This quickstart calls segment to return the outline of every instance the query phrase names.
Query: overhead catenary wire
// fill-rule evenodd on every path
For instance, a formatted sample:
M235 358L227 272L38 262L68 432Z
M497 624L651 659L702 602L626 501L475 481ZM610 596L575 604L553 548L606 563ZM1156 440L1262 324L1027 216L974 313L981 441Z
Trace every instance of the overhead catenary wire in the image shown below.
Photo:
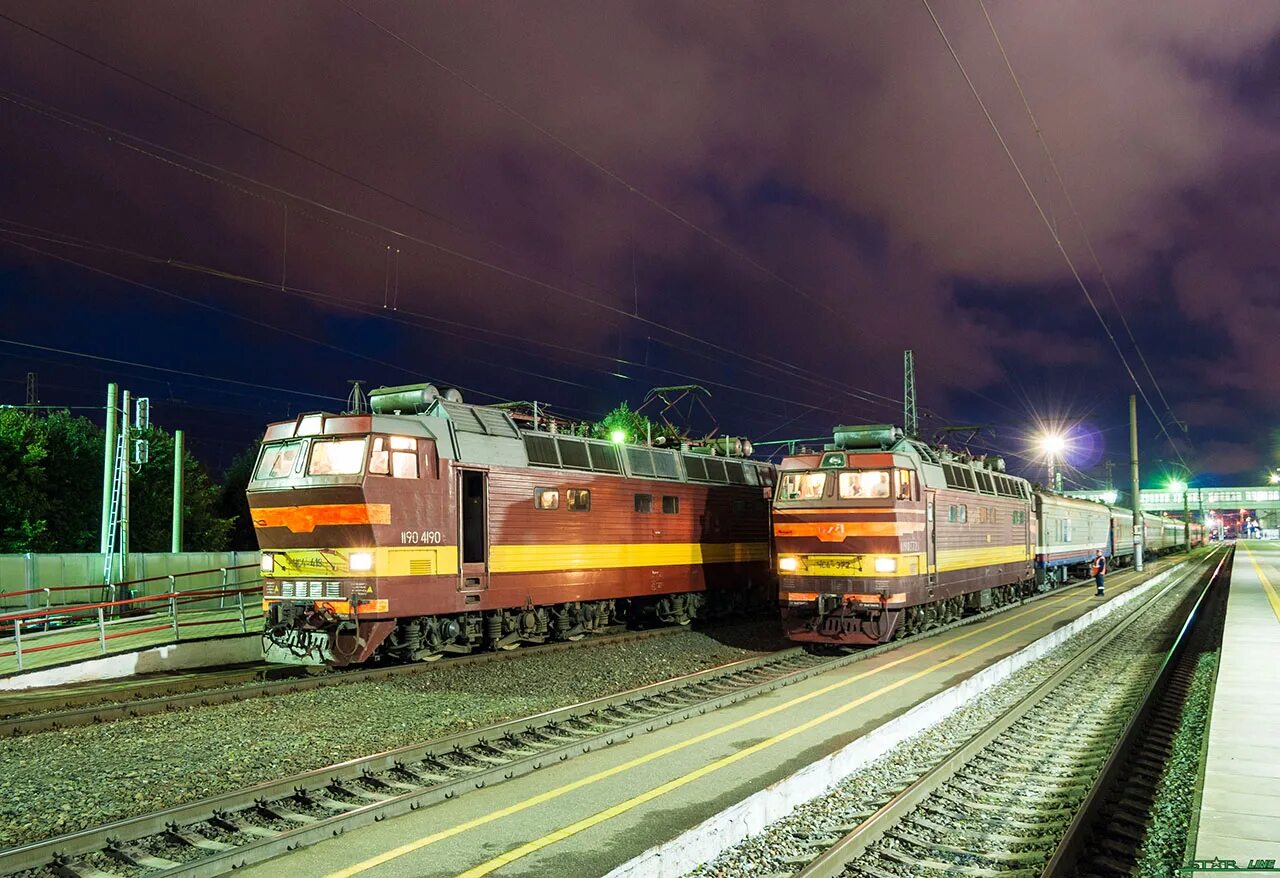
M261 289L267 289L318 301L363 315L431 332L442 332L400 315L455 326L532 346L544 346L550 349L602 359L620 365L644 369L689 380L706 385L782 403L798 403L794 399L675 370L537 339L531 339L407 309L399 309L399 315L366 309L348 300L322 292L225 271L198 264L150 255L131 250L33 226L0 217L0 240L9 235L38 240L57 245L89 249L140 260L151 264L192 272ZM35 248L26 249L129 283L240 319L247 319L237 313L214 307L167 290L138 282ZM417 375L416 371L368 357L330 344L332 349ZM249 321L317 344L327 344L259 321ZM443 334L505 349L507 346L445 331ZM838 410L809 405L806 411L822 410L836 415ZM592 368L595 373L627 378L615 372ZM462 389L495 399L499 397L463 386ZM525 368L518 368L521 373L544 377ZM3 228L3 224L18 226L18 230Z
M986 6L984 0L978 0L992 35L1048 162L1053 175L1078 226L1087 249L1124 329L1138 357L1149 380L1166 411L1176 423L1177 419L1125 317L1106 272L1102 265L1082 217L1077 208L1043 132L1033 112L1027 96Z
M849 314L836 308L778 273L748 253L661 201L515 107L493 94L412 42L356 8L345 0L336 0L337 3L394 41L431 64L492 104L554 143L648 204L747 264L780 285L840 318L848 320Z
M282 204L244 187L255 186L282 198L288 198L323 212L365 225L403 241L412 243L607 311L712 350L787 376L828 388L838 386L812 372L772 357L767 361L646 317L635 314L517 270L505 267L403 231L212 163L23 95L0 89L0 100L102 138L108 142L193 173L202 178L274 204ZM902 401L862 388L840 383L843 394L854 400L896 408ZM237 183L229 183L206 171L184 164L174 156L232 178ZM681 351L712 360L706 351L691 350L681 347Z
M509 254L510 249L500 242L460 225L451 219L360 178L239 122L223 113L208 108L167 88L156 84L140 76L9 15L0 12L0 18L73 54L179 103L186 107L223 123L242 133L259 140L350 182L365 188L419 213L443 223L455 231L479 238ZM704 234L710 234L634 187L615 173L599 166L601 171L609 174L632 191ZM753 263L758 268L799 294L807 296L806 292L780 277L761 264ZM359 222L363 222L390 234L402 234L365 219L344 213L346 218ZM720 245L731 249L742 258L751 261L751 256L733 249L728 243L713 238ZM638 314L629 314L624 309L610 308L621 316L640 319ZM670 332L678 332L655 321L644 320L643 322ZM279 194L298 199L303 197L270 186ZM721 346L711 345L723 353L735 354L732 350ZM601 292L607 292L578 278L573 279ZM604 304L583 296L583 300L599 306ZM312 201L312 207L328 208ZM497 269L495 265L479 262L487 267ZM362 13L348 7L355 14L363 17ZM252 181L255 185L267 186L260 181ZM149 144L156 148L167 149L155 144ZM459 253L450 253L456 257L463 258ZM530 277L521 279L534 283ZM788 364L783 364L792 369L798 368ZM219 168L221 172L228 173L227 169ZM693 337L689 338L696 341L704 341ZM428 243L416 239L419 244ZM562 142L562 146L573 149ZM381 26L369 20L375 26ZM460 81L467 81L459 76ZM566 289L558 291L567 293ZM176 151L167 150L180 155ZM480 90L481 94L489 95Z
M928 0L921 0L952 58L998 140L1000 145L1022 184L1077 284L1116 352L1138 393L1156 420L1159 427L1175 452L1182 459L1181 452L1168 432L1133 370L1128 360L1097 306L1091 293L1062 242L1056 228L1049 218L1012 152L986 104L967 71Z

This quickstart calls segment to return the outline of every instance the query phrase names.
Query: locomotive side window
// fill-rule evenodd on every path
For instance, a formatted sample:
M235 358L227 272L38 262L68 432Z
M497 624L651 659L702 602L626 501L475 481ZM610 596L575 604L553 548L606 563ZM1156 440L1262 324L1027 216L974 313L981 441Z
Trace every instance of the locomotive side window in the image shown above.
M967 505L962 504L960 505L953 505L949 507L949 513L948 518L949 522L958 523L967 523Z
M652 494L634 494L634 511L638 513L648 513L652 512L653 498Z
M391 452L391 475L396 478L419 478L418 468L417 441L414 437L390 436L389 441Z
M897 500L914 500L913 474L911 470L897 469L898 487Z
M662 497L662 510L664 514L679 514L679 503L680 497L668 495Z
M534 497L535 503L535 507L540 510L552 510L559 507L559 492L557 489L535 488Z
M588 511L590 508L590 490L586 489L575 489L571 488L566 490L566 508L572 511Z
M370 474L381 475L390 475L390 453L387 449L386 438L378 436L373 438L368 470Z
M263 452L255 474L255 479L271 479L288 477L294 470L296 464L300 462L300 455L304 454L306 440L293 440L264 446Z
M308 471L308 475L343 475L358 474L363 470L366 445L366 439L362 437L355 439L345 439L319 440L313 441Z
M847 471L839 473L838 489L840 499L888 498L890 494L890 475L888 471L882 470L866 470L864 471Z
M779 491L779 498L785 500L812 500L821 499L825 492L828 474L824 472L788 472L782 479Z

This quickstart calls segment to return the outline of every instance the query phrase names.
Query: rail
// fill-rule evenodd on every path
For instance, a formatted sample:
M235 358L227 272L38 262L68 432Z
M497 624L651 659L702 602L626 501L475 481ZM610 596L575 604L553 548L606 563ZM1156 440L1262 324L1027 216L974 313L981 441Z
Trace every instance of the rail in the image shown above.
M245 596L262 594L261 576L231 580L232 572L254 569L257 565L238 565L150 577L114 584L126 588L167 580L169 588L163 593L113 600L65 605L50 605L48 592L82 590L87 586L61 586L0 593L0 598L46 592L46 606L42 609L0 614L0 639L12 641L12 649L0 652L0 660L14 658L18 671L26 670L29 657L34 654L85 646L97 642L99 655L106 655L108 641L170 631L169 643L182 640L182 630L238 621L243 634L249 632ZM219 586L185 590L178 589L176 581L184 576L222 574ZM232 610L235 614L224 618L181 618L184 612L190 615ZM75 634L79 630L95 632L87 636L66 638L67 633Z

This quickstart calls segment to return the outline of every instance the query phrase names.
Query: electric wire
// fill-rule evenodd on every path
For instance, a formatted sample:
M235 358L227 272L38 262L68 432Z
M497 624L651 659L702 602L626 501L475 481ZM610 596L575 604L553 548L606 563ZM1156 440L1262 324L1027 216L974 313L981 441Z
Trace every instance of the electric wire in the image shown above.
M703 237L784 287L841 319L848 319L848 315L777 273L754 257L659 200L505 101L485 89L407 39L354 7L345 0L336 0L337 3L394 41L423 59L509 115L523 123L656 209Z
M968 73L928 0L921 0L956 65L997 138L1005 154L1015 171L1076 282L1120 359L1124 368L1144 402L1155 418L1163 434L1180 458L1181 453L1172 439L1129 363L1127 358L1107 324L1056 230L1034 192L993 117Z
M202 178L276 205L284 204L247 189L245 185L257 186L280 197L292 199L316 209L354 222L361 223L406 242L412 243L610 312L688 341L790 377L828 388L837 386L809 370L772 358L772 363L643 316L636 315L612 305L516 270L505 267L349 212L170 148L24 95L0 89L0 100L58 122L174 167L189 171ZM896 408L902 401L867 389L841 384L842 393L852 399L870 404ZM227 183L208 172L186 165L171 156L176 156L231 177L243 185ZM682 351L714 361L708 353L676 346Z
M1028 98L1017 75L984 1L978 1L1011 79L1017 91L1054 176L1081 233L1088 252L1126 333L1155 391L1170 417L1177 423L1178 421L1129 325L1098 255L1082 218L1060 172L1058 165L1030 105Z

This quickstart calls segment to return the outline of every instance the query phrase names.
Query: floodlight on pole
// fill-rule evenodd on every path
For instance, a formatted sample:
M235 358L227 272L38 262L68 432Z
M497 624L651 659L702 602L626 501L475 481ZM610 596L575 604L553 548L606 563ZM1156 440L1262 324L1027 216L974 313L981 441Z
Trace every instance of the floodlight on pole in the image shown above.
M1270 484L1280 484L1280 472L1274 471L1269 474L1269 480Z
M1040 448L1046 454L1048 475L1047 490L1054 491L1056 483L1056 466L1057 460L1065 449L1066 445L1066 440L1061 434L1049 433L1041 437L1039 443Z
M626 432L621 429L614 429L610 435L611 441L617 444L623 444L626 442L627 436Z

